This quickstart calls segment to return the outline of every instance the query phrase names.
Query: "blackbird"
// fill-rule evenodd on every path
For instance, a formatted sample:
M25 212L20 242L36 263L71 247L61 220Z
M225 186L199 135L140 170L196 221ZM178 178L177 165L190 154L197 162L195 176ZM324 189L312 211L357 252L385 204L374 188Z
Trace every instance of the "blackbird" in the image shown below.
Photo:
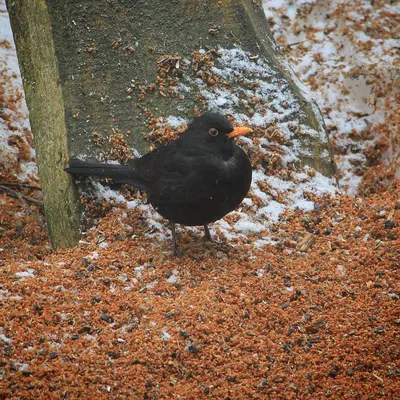
M249 127L233 127L226 117L216 113L206 113L192 120L185 132L176 140L149 153L140 158L130 160L126 165L87 162L77 159L70 159L69 166L65 171L78 176L93 176L112 179L116 183L131 185L140 190L146 192L148 200L159 214L171 222L173 253L177 255L175 223L190 226L204 225L206 240L212 240L207 224L220 219L237 207L248 193L252 178L252 168L247 154L233 142L233 138L251 132Z

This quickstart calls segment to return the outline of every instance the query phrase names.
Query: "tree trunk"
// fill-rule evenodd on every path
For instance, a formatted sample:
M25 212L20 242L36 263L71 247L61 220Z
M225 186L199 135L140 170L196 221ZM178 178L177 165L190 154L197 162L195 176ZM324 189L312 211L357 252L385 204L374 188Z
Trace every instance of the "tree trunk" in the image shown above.
M68 156L67 129L65 115L65 106L55 52L55 45L52 35L52 20L47 12L45 1L39 0L20 1L16 0L8 2L14 37L16 42L27 103L29 110L29 117L34 138L40 177L40 182L44 197L44 205L49 236L54 248L75 246L79 239L79 220L77 210L78 203L71 177L64 173L65 162Z

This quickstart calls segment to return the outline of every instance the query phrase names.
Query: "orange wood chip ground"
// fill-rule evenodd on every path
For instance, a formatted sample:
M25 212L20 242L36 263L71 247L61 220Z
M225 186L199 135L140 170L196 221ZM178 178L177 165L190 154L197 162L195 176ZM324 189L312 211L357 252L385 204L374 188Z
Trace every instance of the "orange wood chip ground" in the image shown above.
M182 229L178 231L183 259L171 257L169 240L157 241L145 236L147 227L138 210L111 210L82 241L78 249L50 251L41 215L34 205L0 194L0 235L1 250L0 273L0 398L15 399L82 398L111 399L200 399L204 398L227 399L327 399L397 398L400 392L399 345L400 313L398 292L400 255L400 190L394 182L389 190L363 199L344 197L320 200L316 211L306 214L290 212L267 233L278 243L257 250L252 244L252 238L231 248L228 243L206 244L195 234Z

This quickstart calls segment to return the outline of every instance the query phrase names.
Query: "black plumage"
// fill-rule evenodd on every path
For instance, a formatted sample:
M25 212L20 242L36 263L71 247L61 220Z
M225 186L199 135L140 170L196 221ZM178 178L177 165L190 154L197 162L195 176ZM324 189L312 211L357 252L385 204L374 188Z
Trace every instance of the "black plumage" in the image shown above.
M252 168L247 154L232 141L234 137L248 133L251 129L244 127L234 127L224 116L214 113L206 113L194 119L187 129L178 139L147 154L140 158L130 160L127 165L109 164L88 162L75 159L70 160L67 172L75 175L111 178L114 182L131 185L138 189L146 192L149 201L157 212L172 223L174 253L176 253L175 223L191 226L204 225L206 230L206 236L210 238L207 225L225 216L239 205L248 192L252 177Z

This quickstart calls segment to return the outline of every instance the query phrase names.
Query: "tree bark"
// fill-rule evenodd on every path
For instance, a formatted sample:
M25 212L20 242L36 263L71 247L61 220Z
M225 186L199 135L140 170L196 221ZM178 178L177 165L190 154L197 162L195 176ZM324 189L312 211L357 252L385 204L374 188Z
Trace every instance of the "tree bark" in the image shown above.
M18 53L26 98L29 109L29 117L34 138L40 177L40 182L44 197L44 206L48 231L51 243L54 248L75 246L79 239L79 221L77 209L78 203L71 177L64 173L65 161L68 156L67 131L65 116L65 107L59 77L52 34L52 27L45 0L14 0L7 2Z

